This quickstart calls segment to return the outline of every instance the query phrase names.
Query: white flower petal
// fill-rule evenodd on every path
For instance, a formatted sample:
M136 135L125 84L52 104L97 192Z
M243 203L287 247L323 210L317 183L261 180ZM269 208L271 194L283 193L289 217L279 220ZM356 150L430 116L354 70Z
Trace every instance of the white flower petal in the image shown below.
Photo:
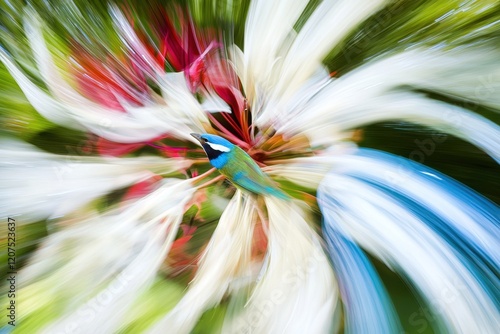
M415 49L391 56L384 56L320 87L316 95L309 94L289 100L285 106L272 106L269 120L280 133L291 135L305 132L314 144L328 144L349 136L345 130L379 121L401 119L437 128L470 141L498 159L498 126L482 117L464 109L426 98L421 95L396 91L411 86L417 89L424 89L495 107L500 107L499 94L490 94L495 87L493 77L500 75L500 71L493 60L499 58L497 53L485 48L483 52L458 49L447 51L438 48L430 50Z
M134 54L147 64L148 68L141 68L141 70L148 72L154 79L154 74L158 75L164 71L157 63L153 57L152 57L130 25L128 21L123 14L116 5L111 5L109 9L115 25L118 29L118 33L129 49Z
M284 332L289 333L327 333L332 331L334 326L334 316L337 300L337 288L332 270L320 244L318 237L305 221L302 211L295 204L272 197L265 197L269 217L268 250L267 260L264 265L262 275L243 311L233 319L226 321L223 331L227 333L241 332L272 333Z
M354 128L361 125L382 121L399 119L432 127L442 132L449 133L470 142L483 150L500 163L500 127L487 119L468 110L445 103L428 99L410 94L392 94L371 100L369 104L352 109L350 114L343 111L337 114L333 121L342 129ZM358 117L352 117L354 113Z
M266 173L272 176L284 177L290 181L308 189L316 189L324 177L329 171L331 169L331 165L326 161L317 159L319 161L310 160L303 163L299 162L292 162L281 165L274 165L265 169Z
M162 333L169 332L181 334L190 333L204 311L218 304L230 288L231 283L239 277L249 276L250 255L253 233L254 211L255 202L251 196L245 196L238 190L234 197L229 203L222 215L215 231L199 262L199 267L194 278L182 300L161 320L153 328L150 333Z
M282 107L283 102L294 96L297 92L322 66L321 62L328 52L347 35L350 31L383 6L386 0L341 0L337 1L323 1L316 9L297 35L293 27L306 5L307 1L294 2L290 1L256 1L252 2L246 22L244 53L243 59L239 56L236 47L231 54L241 80L248 100L252 107L254 123L262 127L269 124L269 120L276 116L277 110ZM321 82L328 78L328 73L320 77Z
M244 94L248 101L253 101L254 95L254 85L253 78L246 64L245 55L241 49L236 45L232 45L228 46L228 55L230 60L230 64L234 70L240 81L243 89Z
M39 69L44 81L54 98L48 95L35 85L12 61L4 52L0 50L0 58L5 64L37 111L48 119L61 125L79 129L86 129L100 136L113 141L125 143L147 141L167 133L172 133L185 139L193 140L188 133L195 131L200 132L203 128L202 122L208 122L201 106L190 92L184 80L175 79L171 76L160 75L157 79L163 90L163 96L166 100L166 105L153 105L150 100L144 108L132 107L123 102L124 107L129 112L125 113L102 106L86 98L69 85L60 74L45 43L39 18L29 10L25 22L25 29ZM143 115L152 109L157 110L157 114L149 117Z
M208 122L207 116L202 107L195 97L188 88L185 75L182 71L177 73L165 73L159 81L160 87L162 91L162 95L169 109L169 113L164 115L164 122L167 122L167 118L172 124L186 124L195 132L205 132L204 129L203 124ZM177 134L186 140L196 141L187 131Z
M276 129L280 123L284 123L291 118L292 112L306 109L311 102L311 98L317 94L332 81L329 74L323 66L318 66L316 72L298 88L293 95L286 97L284 95L278 94L271 97L262 95L263 96L257 96L263 99L263 101L257 100L255 102L257 108L255 117L255 123L264 128L272 123Z
M269 175L284 178L303 187L316 190L319 185L325 176L331 169L336 162L335 156L353 152L357 149L357 146L351 143L340 143L330 147L328 151L323 154L309 157L287 159L286 163L273 165L264 168L263 170Z
M1 47L0 49L0 60L4 64L19 86L32 106L44 117L50 121L66 127L79 130L83 130L85 128L80 124L75 122L64 106L42 90L31 81L9 57Z
M343 133L347 134L347 130L377 122L391 120L403 120L428 126L444 132L449 133L472 143L485 151L498 161L500 161L500 128L494 123L483 117L468 110L442 102L429 99L413 93L391 93L369 98L362 98L358 96L341 96L335 88L338 84L334 83L323 91L300 113L290 114L288 119L283 121L282 126L278 128L278 132L291 134L296 133L305 133L314 145L329 144L336 142ZM351 91L357 95L357 91Z
M298 34L284 60L282 70L282 75L277 83L276 94L282 98L286 98L290 96L321 67L321 62L330 50L346 36L350 31L356 27L367 18L383 7L389 1L385 0L340 0L336 1L324 1L319 5Z
M500 105L500 97L492 92L498 87L496 79L500 74L500 70L497 64L499 55L498 51L487 48L468 49L464 48L457 48L449 50L437 47L432 49L417 49L405 51L394 55L383 55L367 63L335 80L335 84L330 86L332 91L320 93L336 105L340 99L342 105L355 104L405 86L435 91L461 98L467 101L473 101L499 109Z
M82 157L73 155L63 156L46 153L22 142L3 140L1 144L0 153L4 159L0 162L0 203L0 211L1 215L16 217L21 216L20 221L25 222L62 216L97 198L115 190L149 178L153 173L166 174L189 166L189 162L181 160L148 157L126 158L106 158Z
M251 2L247 16L245 25L244 56L248 70L252 75L248 78L260 84L268 84L271 86L272 82L269 82L275 71L274 67L276 59L283 56L287 50L283 44L290 34L294 34L293 27L309 0L284 0L279 1L271 0L258 0ZM249 89L249 84L245 82L243 85ZM252 94L247 91L247 98Z
M113 141L128 142L145 141L159 136L168 131L169 127L162 124L145 124L140 122L129 115L100 105L84 97L69 85L62 77L59 72L45 43L39 19L35 14L29 12L25 21L25 29L39 69L41 74L51 93L66 110L57 110L60 112L69 114L72 119L94 133Z
M116 331L123 322L123 317L133 301L151 282L174 240L183 215L185 206L194 192L190 181L165 180L164 185L154 192L139 200L120 212L113 212L78 223L51 235L21 274L22 284L51 285L54 302L63 303L64 313L42 331L49 333L64 331L68 329L91 333L107 333ZM43 307L43 304L35 303L31 312L36 312L36 307Z
M203 94L204 100L201 106L204 111L214 113L218 112L222 112L231 113L231 109L227 103L218 95L212 90L207 90L203 92Z
M500 72L498 65L499 51L487 47L467 48L458 48L447 50L442 47L436 47L431 49L414 49L390 56L385 55L360 67L338 80L342 83L340 94L345 90L355 90L359 91L359 97L366 98L380 94L385 91L407 85L431 91L435 91L461 98L467 101L473 101L500 109L500 96L494 93L498 87L498 79Z

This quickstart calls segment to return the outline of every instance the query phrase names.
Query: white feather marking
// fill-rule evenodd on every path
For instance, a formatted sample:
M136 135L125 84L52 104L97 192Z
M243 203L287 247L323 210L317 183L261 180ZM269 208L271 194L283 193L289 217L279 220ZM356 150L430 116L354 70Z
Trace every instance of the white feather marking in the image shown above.
M230 150L231 149L227 147L219 144L216 144L208 142L205 144L207 144L214 150L222 152L229 152Z

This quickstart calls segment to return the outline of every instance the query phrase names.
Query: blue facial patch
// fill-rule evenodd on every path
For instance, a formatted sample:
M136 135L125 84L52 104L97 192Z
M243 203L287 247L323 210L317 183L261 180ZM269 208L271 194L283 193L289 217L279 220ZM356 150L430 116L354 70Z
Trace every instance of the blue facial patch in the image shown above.
M221 154L217 157L213 159L210 159L210 164L214 167L218 169L220 169L224 167L228 161L229 157L229 154L225 153Z

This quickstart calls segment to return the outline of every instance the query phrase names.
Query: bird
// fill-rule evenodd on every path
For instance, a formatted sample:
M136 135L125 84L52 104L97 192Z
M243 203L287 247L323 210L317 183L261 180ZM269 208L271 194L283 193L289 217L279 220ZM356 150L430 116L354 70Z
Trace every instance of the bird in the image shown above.
M276 186L273 180L261 170L257 164L243 149L218 135L191 133L190 135L199 141L203 148L209 160L210 164L214 167L231 182L237 187L242 188L254 194L268 195L287 200L291 198Z

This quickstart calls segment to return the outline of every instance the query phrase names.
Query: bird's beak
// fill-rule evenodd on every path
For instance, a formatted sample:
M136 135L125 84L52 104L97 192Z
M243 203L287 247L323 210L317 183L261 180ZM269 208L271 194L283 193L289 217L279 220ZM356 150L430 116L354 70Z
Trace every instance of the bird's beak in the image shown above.
M201 135L196 133L190 133L190 135L199 141L200 141L201 144Z

